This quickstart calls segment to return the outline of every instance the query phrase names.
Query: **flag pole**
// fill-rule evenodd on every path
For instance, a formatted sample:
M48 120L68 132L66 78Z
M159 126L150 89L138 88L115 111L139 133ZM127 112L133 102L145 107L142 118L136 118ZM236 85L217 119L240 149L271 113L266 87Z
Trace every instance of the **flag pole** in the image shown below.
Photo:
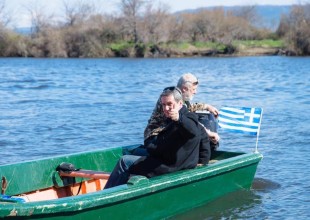
M258 153L258 139L260 131L261 122L262 122L263 108L262 109L260 117L260 122L258 128L257 137L256 142L255 153Z

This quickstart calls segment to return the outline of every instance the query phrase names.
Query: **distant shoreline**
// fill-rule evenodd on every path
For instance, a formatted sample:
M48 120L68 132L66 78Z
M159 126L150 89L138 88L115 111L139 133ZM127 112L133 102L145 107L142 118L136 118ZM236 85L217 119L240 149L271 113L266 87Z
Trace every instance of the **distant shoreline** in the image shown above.
M227 57L250 56L275 56L279 55L284 56L296 56L293 52L287 50L283 47L277 42L277 46L273 46L264 44L263 46L258 46L257 42L252 43L256 45L252 46L245 46L244 42L233 46L205 47L196 47L192 44L187 44L185 49L185 45L180 46L176 45L154 45L147 47L145 45L135 46L130 46L120 49L115 50L111 49L106 53L104 57L111 57L146 58L171 58L194 57ZM263 42L270 42L270 41L266 40Z
M229 52L224 52L213 49L190 50L178 50L162 51L144 56L146 58L168 58L189 57L228 57L249 56L268 56L287 55L291 55L290 53L283 49L277 48L273 48L253 47L255 48L250 48L236 51L231 53Z
M297 56L297 54L292 51L288 50L282 40L264 39L262 40L252 40L234 41L228 44L224 44L213 42L176 42L168 43L150 44L126 42L112 43L108 44L101 48L97 48L97 53L93 53L91 56L83 54L73 53L69 54L65 51L55 56L51 56L47 53L26 53L10 56L0 56L2 57L49 58L170 58L193 57L227 57L250 56L275 56L279 55L284 56Z
M212 49L200 50L194 50L190 51L186 50L182 51L181 50L165 51L160 51L153 53L149 52L145 54L138 55L129 51L125 50L120 53L114 54L111 52L103 56L85 57L34 57L30 56L10 57L0 57L1 58L62 58L66 59L79 58L175 58L198 57L232 57L255 56L295 56L297 55L287 50L276 48L269 48L255 47L257 48L252 48L234 52L232 53L226 53Z

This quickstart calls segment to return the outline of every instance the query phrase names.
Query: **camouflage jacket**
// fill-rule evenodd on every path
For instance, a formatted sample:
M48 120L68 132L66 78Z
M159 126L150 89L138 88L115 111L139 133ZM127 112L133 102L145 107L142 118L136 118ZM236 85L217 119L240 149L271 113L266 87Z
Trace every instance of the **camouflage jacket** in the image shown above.
M158 100L146 127L144 131L144 140L145 140L151 136L158 135L158 133L164 129L167 125L167 121L163 111L162 106L160 102L160 99L158 99ZM204 105L206 104L201 103L197 103L191 104L190 102L186 101L185 104L189 110L189 111L194 112L198 110L204 110Z

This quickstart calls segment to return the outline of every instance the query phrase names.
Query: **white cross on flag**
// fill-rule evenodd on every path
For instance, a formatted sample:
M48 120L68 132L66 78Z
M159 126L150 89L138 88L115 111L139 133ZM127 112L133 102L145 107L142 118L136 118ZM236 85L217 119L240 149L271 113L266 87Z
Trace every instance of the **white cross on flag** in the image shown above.
M262 108L239 107L238 107L224 107L220 109L219 116L218 121L219 119L219 127L225 130L228 130L234 132L245 133L253 135L257 135L259 132L261 122L261 118L263 110Z

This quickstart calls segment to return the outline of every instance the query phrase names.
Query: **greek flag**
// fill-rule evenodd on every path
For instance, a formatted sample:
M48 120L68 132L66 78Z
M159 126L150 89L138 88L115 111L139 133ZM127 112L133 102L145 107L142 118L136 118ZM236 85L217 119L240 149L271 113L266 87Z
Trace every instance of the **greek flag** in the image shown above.
M244 133L252 135L258 135L260 127L263 109L261 108L239 107L224 107L220 109L219 114L219 127L223 129L228 131L235 132Z

